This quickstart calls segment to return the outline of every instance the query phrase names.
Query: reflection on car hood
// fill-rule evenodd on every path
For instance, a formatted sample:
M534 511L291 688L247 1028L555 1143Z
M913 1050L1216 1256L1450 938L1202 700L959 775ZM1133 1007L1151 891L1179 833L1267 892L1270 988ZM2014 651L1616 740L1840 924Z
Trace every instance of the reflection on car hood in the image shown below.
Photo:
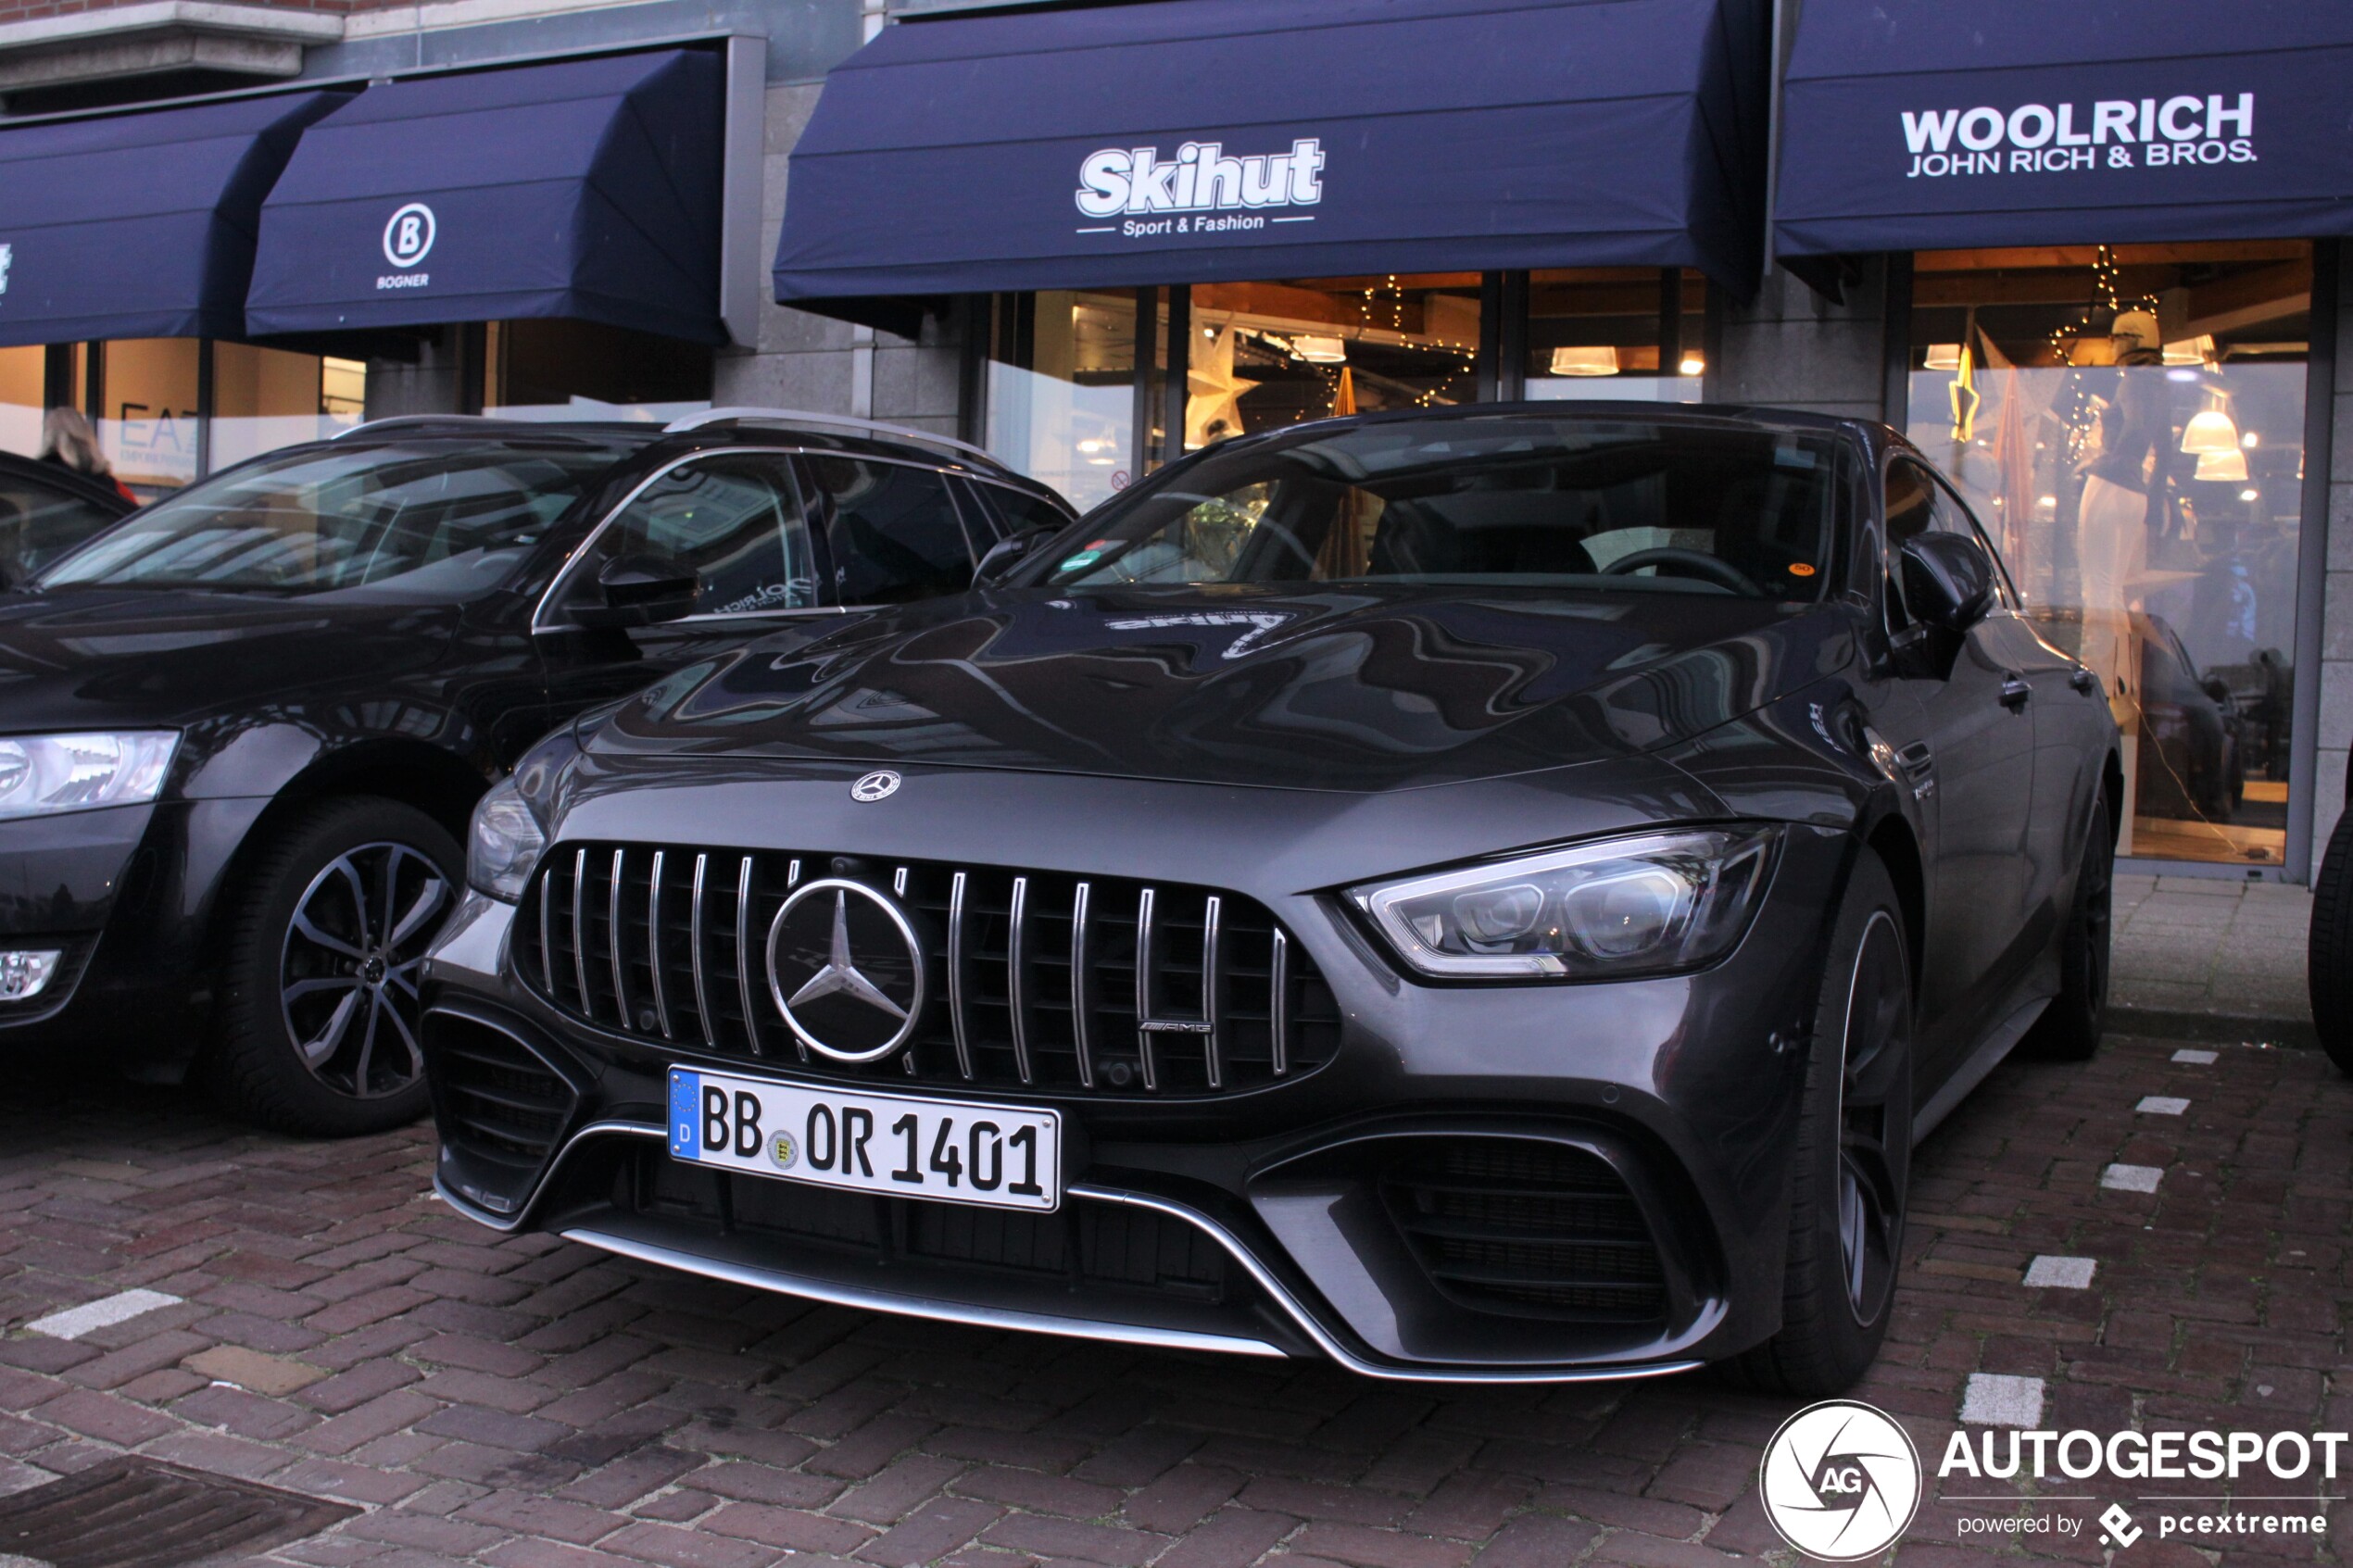
M1847 662L1853 640L1846 613L1710 596L1635 592L1610 595L1351 586L1317 590L1147 589L1053 597L1048 590L1005 590L892 610L828 630L799 630L679 672L625 706L590 738L591 748L614 756L664 752L1048 771L1223 784L1368 792L1491 777L1646 750L1713 728Z
M0 727L14 731L121 725L167 725L290 695L325 693L348 681L380 689L400 673L438 660L455 621L447 608L324 606L255 595L75 589L50 594L0 594Z

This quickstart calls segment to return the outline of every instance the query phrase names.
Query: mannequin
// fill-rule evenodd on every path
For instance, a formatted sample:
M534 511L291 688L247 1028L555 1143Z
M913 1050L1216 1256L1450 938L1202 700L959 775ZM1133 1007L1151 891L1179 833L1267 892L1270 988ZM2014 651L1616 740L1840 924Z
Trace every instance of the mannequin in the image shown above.
M2145 571L2153 499L2161 505L2160 453L2171 429L2167 397L2157 367L2162 366L2160 328L2155 316L2140 310L2119 313L2109 333L2118 378L2100 419L2100 442L2083 466L2083 486L2076 527L2082 617L2082 661L2101 677L2121 734L2126 801L2119 853L2130 852L2136 784L2140 707L2138 646L2131 623L2133 588Z

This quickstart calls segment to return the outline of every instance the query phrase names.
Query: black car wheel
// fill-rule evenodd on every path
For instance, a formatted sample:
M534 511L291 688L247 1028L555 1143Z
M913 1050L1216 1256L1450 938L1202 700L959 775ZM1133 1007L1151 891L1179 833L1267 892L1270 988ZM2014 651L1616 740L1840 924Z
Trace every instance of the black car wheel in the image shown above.
M2311 1010L2319 1040L2340 1073L2353 1076L2353 810L2347 810L2337 820L2314 882L2314 896L2308 942L2308 984Z
M1831 1396L1853 1385L1875 1358L1889 1324L1903 1240L1910 1160L1912 989L1901 908L1882 862L1867 849L1858 861L1843 907L1818 1003L1794 1155L1781 1328L1774 1337L1726 1367L1735 1380L1772 1391L1806 1397Z
M2111 960L2114 841L2108 807L2104 797L2094 809L2068 919L2059 933L2060 989L2035 1023L2025 1042L2032 1051L2051 1060L2087 1061L2096 1053L2103 1035Z
M420 1041L419 980L425 951L458 899L459 851L444 828L422 813L396 802L369 798L327 803L292 822L261 854L233 918L212 1062L214 1085L231 1110L278 1130L314 1135L347 1135L398 1126L420 1116L428 1105Z

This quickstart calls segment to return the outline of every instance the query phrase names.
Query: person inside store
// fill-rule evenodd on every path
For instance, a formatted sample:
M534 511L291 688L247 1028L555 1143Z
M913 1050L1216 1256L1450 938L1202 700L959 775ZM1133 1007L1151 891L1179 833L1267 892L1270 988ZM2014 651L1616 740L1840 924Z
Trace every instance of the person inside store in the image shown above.
M2102 677L2120 730L2128 740L2122 750L2130 800L2137 749L2131 740L2138 732L2138 658L2131 623L2132 594L2147 567L2152 511L2164 507L2163 451L2170 433L2170 411L2163 380L2161 331L2155 314L2131 309L2117 314L2109 334L2116 373L2082 465L2083 485L2078 511L2077 546L2082 610L2082 661Z
M89 418L77 408L58 407L46 409L44 418L41 459L111 483L125 498L136 504L140 498L114 476Z

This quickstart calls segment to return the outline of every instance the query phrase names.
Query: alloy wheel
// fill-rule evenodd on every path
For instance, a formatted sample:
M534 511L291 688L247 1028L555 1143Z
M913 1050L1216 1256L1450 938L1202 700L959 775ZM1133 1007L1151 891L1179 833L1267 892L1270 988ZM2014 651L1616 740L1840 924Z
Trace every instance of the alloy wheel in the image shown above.
M335 857L311 880L296 905L285 935L281 959L281 1010L298 1057L309 1073L333 1090L356 1098L375 1099L401 1092L422 1076L419 977L426 950L453 896L449 881L435 862L415 847L393 841L360 845Z
M1909 991L1900 935L1892 918L1881 912L1872 917L1857 953L1847 1009L1841 1091L1837 1173L1838 1229L1848 1304L1857 1323L1869 1326L1885 1311L1893 1291L1899 1259L1908 1173L1910 1134Z

